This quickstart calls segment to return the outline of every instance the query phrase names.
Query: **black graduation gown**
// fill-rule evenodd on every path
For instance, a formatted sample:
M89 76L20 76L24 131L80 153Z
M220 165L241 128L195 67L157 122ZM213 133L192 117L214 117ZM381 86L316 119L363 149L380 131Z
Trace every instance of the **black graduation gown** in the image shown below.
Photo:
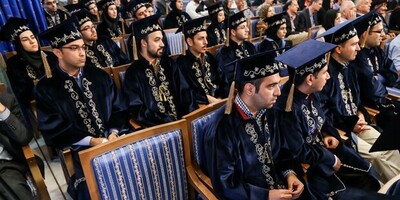
M200 60L195 57L188 49L185 56L182 55L178 57L176 63L182 74L189 85L193 93L195 100L197 104L208 104L207 96L205 95L210 95L217 98L223 98L227 97L228 89L226 85L224 85L224 80L222 72L218 71L218 67L216 59L209 53L206 51L204 65L200 64Z
M52 70L53 74L53 78L48 78L44 77L38 82L35 93L37 108L39 129L47 143L57 148L61 149L69 147L72 148L72 155L74 163L75 174L69 184L68 192L75 198L80 199L90 199L88 192L80 162L78 152L90 146L75 146L71 145L88 136L97 137L108 137L110 129L123 130L126 121L123 116L124 106L120 99L115 85L113 80L107 73L100 69L88 66L82 69L82 88L81 90L74 78L65 73L57 66ZM78 184L76 190L73 189L76 180Z
M156 125L178 120L178 119L196 109L197 109L197 105L194 100L192 93L188 84L178 68L173 64L171 59L165 56L161 58L159 69L156 76L154 69L146 59L139 54L139 59L133 62L131 66L127 69L122 89L126 100L127 100L128 108L132 118L142 125L149 127Z
M34 81L38 81L41 77L45 75L43 64L39 69L33 66L24 59L18 54L7 60L6 65L7 63L7 75L14 93L25 115L26 115L27 110L30 110L30 103L34 98ZM47 59L50 67L57 65L58 63L57 57L51 52L45 51L46 56L47 54Z
M122 31L122 26L124 26L125 32L128 33L130 32L130 30L122 21L118 21L118 31L114 31L110 28L108 26L106 22L104 21L103 21L99 23L96 29L98 35L100 36L104 36L110 38L112 38L122 36L123 32Z
M392 63L392 62L385 58L383 51L378 48L370 48L372 49L363 48L357 55L356 60L350 63L351 67L355 69L357 73L358 78L358 82L360 86L360 94L361 100L365 106L369 106L375 108L379 108L383 104L388 104L389 102L386 98L388 93L385 86L392 86L396 83L397 77L397 72ZM378 80L374 76L379 76L383 77L384 81Z
M232 112L229 116L224 114L225 106L218 109L213 117L209 120L204 129L204 152L205 160L203 168L205 168L212 182L213 188L220 199L268 199L270 189L279 189L283 188L287 185L286 180L283 176L283 172L290 169L295 170L298 175L301 176L301 171L296 171L299 167L298 163L288 151L283 139L278 131L276 122L270 114L265 113L262 117L262 123L261 127L266 127L261 131L256 120L250 118L234 103L232 108ZM270 146L267 150L263 148Z
M280 41L282 41L280 46L276 41L275 41L270 38L265 38L257 47L257 52L259 53L268 51L273 50L279 50L277 49L287 48L287 49L292 47L292 43L291 41L287 41L283 39Z
M44 10L43 10L48 28L49 29L59 24L69 18L69 17L68 13L65 12L59 9L58 9L55 16L55 21L53 21L52 17Z
M235 65L232 62L238 59L245 58L243 57L248 57L256 53L256 50L253 44L247 41L243 41L242 45L238 45L235 41L230 40L229 47L225 46L221 47L217 52L216 54L216 58L218 63L218 66L223 73L226 78L227 83L225 84L230 85L231 81L232 83L234 73L234 69ZM233 64L228 64L231 63Z
M321 92L321 100L325 113L326 117L333 122L334 127L338 128L346 132L350 132L353 130L354 126L357 121L354 117L356 117L357 111L362 111L368 123L368 115L365 110L361 103L360 96L360 90L357 79L357 75L354 69L348 65L345 66L336 61L333 57L331 57L328 69L331 78L329 79ZM342 94L349 94L347 98L342 96Z
M349 187L356 187L357 185L348 183L339 179L343 174L350 174L369 178L378 191L380 187L376 172L371 166L371 164L365 160L353 149L342 143L341 142L335 150L330 150L325 147L323 141L323 137L328 136L332 136L341 141L340 137L336 129L326 119L323 111L321 107L319 94L316 93L308 96L296 89L294 90L292 112L285 112L285 108L287 99L291 85L291 83L283 85L282 94L275 105L275 115L278 122L280 131L284 137L288 144L292 153L296 155L302 163L306 163L311 166L307 171L307 177L311 192L316 199L328 199L328 196L341 193ZM333 168L335 161L334 154L338 157L344 165L353 167L351 168L343 166L336 174ZM349 199L353 199L348 196Z
M190 16L185 12L174 10L172 10L166 17L164 21L163 28L164 29L178 28L179 27L185 22L191 20Z
M225 42L226 38L226 34L225 27L224 23L211 23L207 28L207 35L208 47L214 46L219 44L223 44Z
M97 41L95 41L91 47L90 45L87 52L86 65L87 66L92 66L100 68L107 67L107 66L114 67L129 63L129 60L126 54L121 51L121 50L114 41L110 38L103 36L99 36Z

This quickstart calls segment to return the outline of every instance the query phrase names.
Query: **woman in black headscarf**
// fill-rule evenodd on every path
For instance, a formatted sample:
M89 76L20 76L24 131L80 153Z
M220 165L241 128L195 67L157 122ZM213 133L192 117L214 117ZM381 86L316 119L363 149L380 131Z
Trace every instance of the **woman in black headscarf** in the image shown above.
M224 43L226 39L226 33L224 21L225 21L225 14L222 2L218 2L218 3L212 5L208 7L208 10L211 21L211 23L207 28L207 35L208 47L213 46Z
M163 28L166 29L176 28L180 27L183 23L191 19L189 15L185 12L181 11L183 10L183 1L181 0L171 0L170 2L170 6L171 10L166 17L164 21Z
M97 29L97 33L98 35L102 35L111 38L118 37L122 35L124 30L128 32L128 29L124 23L120 19L118 14L118 10L115 4L114 0L103 0L98 3L98 8L99 8L104 11L103 12L101 16L102 22L98 25Z
M331 9L327 11L323 19L322 24L322 28L318 31L317 36L323 33L327 30L339 24L340 24L341 12L340 14L339 10L333 9ZM318 40L323 40L322 36L321 38L318 38Z
M284 18L283 17L283 13L281 13L265 19L264 21L266 22L268 27L265 31L266 36L267 36L261 43L258 48L258 52L262 52L272 50L277 50L283 48L287 48L285 49L292 47L292 45L291 41L286 41L285 39L287 31L286 28L286 22Z
M30 103L34 98L33 92L35 83L42 77L45 75L45 69L42 58L41 51L37 38L29 28L28 25L28 20L19 18L11 17L13 18L8 19L7 23L2 27L0 35L2 41L9 41L13 42L17 54L9 58L6 63L7 67L7 75L14 93L21 107L26 120L28 115L27 113L30 108ZM54 66L58 61L55 55L51 52L45 51L42 57L46 57L49 64L49 66Z

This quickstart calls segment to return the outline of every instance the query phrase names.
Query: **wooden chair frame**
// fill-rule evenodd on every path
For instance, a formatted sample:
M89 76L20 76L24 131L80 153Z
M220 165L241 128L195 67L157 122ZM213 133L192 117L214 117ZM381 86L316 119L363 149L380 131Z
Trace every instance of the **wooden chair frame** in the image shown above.
M104 143L83 151L79 152L81 162L91 198L93 200L100 199L100 194L97 187L93 170L91 166L91 162L93 158L108 151L118 148L118 147L130 144L133 142L163 133L172 130L181 129L182 133L184 157L188 184L199 193L199 194L207 199L217 199L208 189L198 178L193 172L192 168L193 168L191 161L191 148L189 144L189 137L185 120L181 120L173 122L169 123L160 125L139 131L126 135L122 136L111 142ZM192 189L190 189L189 197L194 198L194 194Z
M114 43L118 44L117 43L121 44L119 46L122 52L126 54L128 54L128 52L126 48L125 42L123 36L118 36L120 37L114 37L111 39L115 42Z
M126 71L127 69L131 64L132 63L128 63L128 64L121 65L116 67L111 68L112 74L112 78L113 76L116 85L119 90L121 90L122 86L122 83L119 76L119 72Z

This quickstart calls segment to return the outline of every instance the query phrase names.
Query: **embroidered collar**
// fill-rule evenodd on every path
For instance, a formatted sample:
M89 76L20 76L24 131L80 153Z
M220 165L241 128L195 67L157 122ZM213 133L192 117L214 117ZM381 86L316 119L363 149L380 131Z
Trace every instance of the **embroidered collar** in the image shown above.
M266 111L266 109L262 109L258 111L255 117L253 115L249 109L242 100L238 94L237 94L234 100L235 104L236 104L238 109L240 109L239 112L243 112L244 116L242 114L242 116L245 120L248 119L253 119L258 120L263 116Z

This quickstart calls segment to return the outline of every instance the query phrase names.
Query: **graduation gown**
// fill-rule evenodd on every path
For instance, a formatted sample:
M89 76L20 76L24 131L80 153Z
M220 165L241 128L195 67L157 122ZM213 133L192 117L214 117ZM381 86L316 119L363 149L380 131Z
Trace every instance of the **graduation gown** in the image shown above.
M195 100L197 104L209 104L206 94L217 98L225 98L227 95L229 89L224 84L224 78L222 73L218 71L218 67L216 59L208 52L204 55L204 60L202 65L200 59L196 58L188 49L185 56L182 55L178 57L176 63L182 74L189 85L193 93Z
M256 50L253 44L247 41L242 41L244 42L240 45L239 45L235 42L232 40L230 40L229 47L225 46L221 47L217 52L216 54L216 58L218 63L218 66L223 73L226 78L227 83L225 84L230 85L231 81L232 83L234 72L234 68L236 66L232 62L238 59L245 58L243 57L248 57L256 53Z
M123 32L122 31L122 27L123 25L126 32L126 33L130 32L130 30L123 22L119 21L118 22L118 30L115 31L108 27L107 23L103 20L103 21L99 23L96 29L98 35L100 36L104 36L110 38L112 38L122 36Z
M68 191L74 198L83 199L89 199L88 192L79 158L78 152L90 146L75 146L73 144L88 136L95 137L108 137L110 129L120 130L124 128L126 121L123 115L124 108L118 95L116 87L113 80L107 73L100 69L90 66L82 68L82 76L81 83L77 83L75 79L64 72L57 66L52 70L53 74L52 78L43 77L37 84L35 95L37 104L38 122L39 129L47 143L59 149L68 148L72 148L72 155L74 164L75 174L69 185ZM78 191L73 194L71 191ZM77 184L74 190L74 184Z
M316 199L325 199L338 193L342 193L347 188L356 186L341 180L340 177L345 174L349 174L368 177L378 190L380 187L376 172L370 163L363 159L355 150L340 142L337 148L333 150L328 149L324 146L323 139L326 136L332 136L341 141L340 137L336 129L326 119L320 103L320 99L319 94L315 93L308 96L296 89L294 90L292 112L285 112L285 107L291 84L284 84L282 91L282 95L275 105L275 115L279 124L280 131L285 138L292 153L296 155L302 163L308 163L310 167L307 172L310 189ZM340 159L343 165L336 174L333 168L335 161L334 154ZM353 199L349 196L346 197Z
M107 67L107 66L114 67L129 63L129 60L126 54L121 51L121 50L113 40L107 37L103 36L99 36L97 41L94 42L92 46L88 46L86 64L86 66L92 66L100 68Z
M43 10L48 28L49 29L59 24L69 18L69 14L59 9L56 12L55 17L55 21L53 21L52 16L49 14L44 10Z
M207 35L208 47L214 46L219 44L223 44L225 42L226 38L226 34L225 27L224 23L211 23L207 28Z
M127 101L128 109L133 119L134 119L140 124L148 127L173 121L175 121L194 110L197 109L197 105L194 100L192 93L188 84L178 68L174 65L169 57L164 56L160 59L157 73L149 62L139 54L138 57L139 59L133 62L126 72L122 88Z
M363 48L357 55L356 60L349 64L356 70L358 77L358 82L360 86L360 94L361 100L365 106L369 106L375 108L379 108L382 104L384 105L389 103L386 98L388 93L385 86L392 86L396 84L397 77L397 72L391 61L385 57L383 51L378 48L370 48L372 49Z
M205 168L212 182L213 188L217 195L221 199L268 199L270 189L282 189L287 185L286 180L283 176L283 172L287 170L295 170L300 166L293 157L287 150L283 139L278 131L276 122L266 111L260 118L261 123L260 127L254 118L249 118L239 106L234 102L231 115L224 115L225 106L218 109L213 117L208 122L205 126L204 139L204 152L205 160L203 168ZM302 172L296 171L299 178Z
M190 16L185 12L182 11L172 10L166 17L164 21L163 28L164 30L167 29L177 28L181 26L184 22L191 20Z
M276 50L284 48L288 48L287 49L292 47L292 43L291 41L287 41L283 39L281 40L281 44L279 44L275 41L270 38L265 38L257 47L257 52L259 53L268 51L272 50Z
M45 75L45 73L43 65L39 68L34 67L24 59L18 54L7 60L6 65L7 63L7 75L14 93L24 113L30 109L30 103L34 98L34 81L38 81L41 77ZM51 67L58 64L57 57L51 52L45 51L49 65Z

